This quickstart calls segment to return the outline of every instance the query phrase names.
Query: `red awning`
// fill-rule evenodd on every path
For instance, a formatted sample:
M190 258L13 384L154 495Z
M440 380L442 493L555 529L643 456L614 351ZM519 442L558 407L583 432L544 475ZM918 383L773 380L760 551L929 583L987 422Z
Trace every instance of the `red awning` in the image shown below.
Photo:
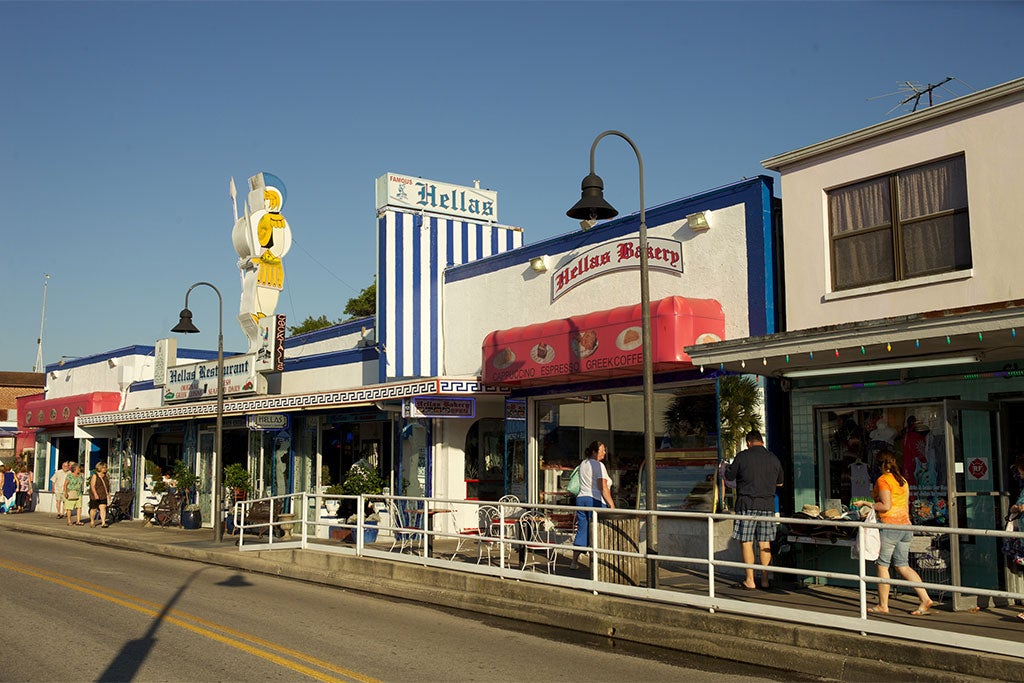
M93 413L115 411L120 407L121 396L119 392L93 392L86 394L50 399L37 399L18 404L18 428L44 428L73 425L76 416Z
M642 374L641 307L637 304L564 319L493 332L484 339L482 379L485 383L524 386L535 386ZM651 303L651 340L655 373L692 368L691 358L683 351L684 346L723 340L725 336L725 321L721 304L717 300L670 297Z

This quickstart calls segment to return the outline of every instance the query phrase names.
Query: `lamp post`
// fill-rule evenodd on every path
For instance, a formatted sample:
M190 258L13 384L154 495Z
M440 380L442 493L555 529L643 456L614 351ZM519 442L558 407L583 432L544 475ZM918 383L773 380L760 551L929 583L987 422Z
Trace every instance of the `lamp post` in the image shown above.
M188 307L189 296L192 290L198 286L203 285L210 287L217 294L219 305L218 351L217 360L217 393L215 439L215 450L213 460L213 494L214 516L213 524L214 534L214 541L218 543L222 540L222 487L221 480L222 476L220 463L222 456L223 411L223 303L221 294L216 286L207 282L197 282L190 287L186 293L184 309L180 313L179 323L170 331L178 333L196 333L200 331L192 322L192 314Z
M639 191L640 217L639 234L642 359L643 416L646 499L646 509L652 513L647 516L647 545L649 554L656 554L658 545L657 518L654 513L657 509L654 420L653 415L653 363L651 341L648 255L644 197L644 173L641 155L636 145L627 135L615 130L606 130L594 139L590 152L590 171L581 184L581 199L566 212L569 217L590 223L615 217L619 212L603 198L603 181L594 173L596 148L600 140L609 135L619 136L632 147L637 159L639 170ZM648 587L657 588L657 561L649 560L647 565Z

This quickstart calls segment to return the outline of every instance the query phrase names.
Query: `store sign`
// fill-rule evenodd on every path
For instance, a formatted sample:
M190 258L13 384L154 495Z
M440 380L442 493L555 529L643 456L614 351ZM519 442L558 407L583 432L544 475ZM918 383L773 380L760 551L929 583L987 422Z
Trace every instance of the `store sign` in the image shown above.
M286 414L258 414L247 416L247 426L249 430L260 431L285 430L289 428L289 416Z
M640 265L639 240L630 238L614 240L600 244L576 256L566 265L553 273L551 279L551 298L552 302L579 285L610 273L627 269L638 269ZM652 237L647 239L648 270L682 274L683 270L681 242L664 238Z
M505 420L526 420L526 402L521 400L506 400L505 405Z
M483 222L497 222L497 192L476 187L468 187L438 182L412 176L391 173L387 173L377 179L376 196L376 206L378 210L386 206L411 209L420 212L425 211L460 217Z
M161 386L166 383L167 366L176 364L177 344L176 339L168 338L157 340L155 347L154 378L153 377L154 386Z
M451 398L415 397L403 402L403 416L411 418L475 418L475 409L476 403L474 398Z
M284 341L286 334L286 315L279 314L259 319L255 356L256 372L281 372L284 368Z
M163 398L165 402L170 402L205 399L217 396L217 361L207 361L167 368L167 380L164 385ZM255 353L223 359L224 370L223 377L224 395L264 394L268 391L265 377L256 371Z

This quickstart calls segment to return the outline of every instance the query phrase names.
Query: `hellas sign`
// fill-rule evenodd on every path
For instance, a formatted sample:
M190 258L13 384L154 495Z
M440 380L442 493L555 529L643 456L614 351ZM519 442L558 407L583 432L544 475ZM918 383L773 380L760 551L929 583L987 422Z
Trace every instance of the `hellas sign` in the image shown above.
M376 196L376 206L378 210L386 206L411 209L417 212L428 212L454 216L481 222L497 222L497 192L476 187L459 186L396 173L387 173L377 179Z
M217 396L217 361L206 361L202 362L166 368L166 379L163 389L163 400L167 402L204 399ZM224 395L265 394L267 390L265 377L256 371L255 356L251 354L223 359L224 370L223 377Z
M582 253L572 256L568 263L553 273L551 279L551 301L554 301L572 289L592 279L617 271L627 269L638 269L640 265L640 253L638 237L613 240L597 245ZM669 239L650 236L647 241L648 267L649 271L660 271L681 274L683 271L681 242Z

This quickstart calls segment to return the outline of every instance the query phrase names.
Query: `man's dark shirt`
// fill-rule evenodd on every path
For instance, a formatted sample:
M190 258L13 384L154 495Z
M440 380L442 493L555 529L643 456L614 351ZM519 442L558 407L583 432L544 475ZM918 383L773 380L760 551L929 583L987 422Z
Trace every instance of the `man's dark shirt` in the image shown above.
M774 498L777 486L783 484L783 470L778 457L761 445L755 445L740 452L726 470L726 478L735 480L737 495L736 512L758 511L775 512Z

